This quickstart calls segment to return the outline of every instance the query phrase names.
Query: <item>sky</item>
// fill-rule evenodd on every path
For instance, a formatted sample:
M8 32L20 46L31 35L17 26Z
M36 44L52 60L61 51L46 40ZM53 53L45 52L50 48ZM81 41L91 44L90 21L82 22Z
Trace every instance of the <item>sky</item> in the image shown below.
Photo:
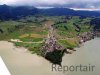
M10 5L14 5L18 6L21 5L19 6L24 5L30 6L41 7L65 7L70 8L83 9L100 9L100 0L0 0L0 5L5 4Z

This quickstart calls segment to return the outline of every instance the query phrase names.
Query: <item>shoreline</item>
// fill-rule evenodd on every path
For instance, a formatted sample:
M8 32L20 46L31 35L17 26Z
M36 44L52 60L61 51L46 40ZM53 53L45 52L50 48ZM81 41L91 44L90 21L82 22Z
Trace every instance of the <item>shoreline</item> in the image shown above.
M15 46L14 42L7 41L7 42L12 43L14 47L13 50L17 52L22 53L29 52L31 54L36 54L36 55L43 58L44 59L45 59L50 62L55 64L62 65L62 59L65 54L72 54L76 51L78 51L76 49L81 47L81 45L88 41L89 41L95 38L94 34L91 32L86 32L82 34L81 34L78 36L76 37L80 40L76 42L79 42L78 46L74 48L70 49L72 48L67 48L61 51L59 50L54 50L53 52L49 52L45 55L47 56L45 56L37 55L38 54L36 53L32 53L27 47L21 46L22 47L18 46ZM57 59L54 58L58 57L57 58ZM83 40L82 42L80 41ZM56 57L55 55L56 53ZM6 41L5 40L5 42L6 42Z
M3 58L4 61L12 75L29 75L27 74L33 75L33 73L37 75L43 74L50 75L67 75L62 73L63 72L56 72L54 71L55 72L50 71L53 69L51 67L52 63L51 63L42 57L39 56L35 54L31 54L30 52L17 52L12 49L16 46L12 45L14 44L6 41L2 41L2 43L0 40L0 46L3 46L1 47L0 48L0 54ZM69 65L74 65L83 64L81 65L91 64L96 65L96 69L98 67L97 64L98 63L99 65L99 62L97 62L96 58L98 58L99 54L100 53L96 51L94 52L92 52L96 49L94 48L94 49L90 47L93 47L94 44L95 46L95 43L98 44L95 42L92 42L96 39L97 40L99 40L95 38L95 39L92 40L90 41L85 42L84 46L83 46L79 48L76 49L77 51L70 55L71 54L65 54L63 58L62 59L62 65L63 65L67 66L65 65L71 66ZM72 73L67 72L64 72L70 75L75 75L71 72ZM95 52L97 52L96 55L95 56L92 54L95 54ZM99 47L97 50L100 48L98 45L96 48ZM39 69L43 67L43 69L39 70ZM86 48L89 47L89 50ZM92 74L93 72L90 74L93 75L95 74ZM89 46L86 45L90 45L91 46ZM82 72L83 74L85 73L83 72ZM84 47L86 46L87 46L88 47ZM90 50L93 49L92 51ZM96 62L95 64L93 63ZM89 75L88 72L87 74ZM93 44L91 45L89 44ZM20 49L19 47L18 49ZM99 42L98 43L99 45Z

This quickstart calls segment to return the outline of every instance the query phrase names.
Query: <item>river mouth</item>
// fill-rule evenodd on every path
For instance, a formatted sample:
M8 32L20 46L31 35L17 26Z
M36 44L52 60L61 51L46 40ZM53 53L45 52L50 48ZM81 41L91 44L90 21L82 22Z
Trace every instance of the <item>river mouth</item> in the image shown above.
M80 65L80 64L84 66L85 65L89 66L87 65L91 64L89 65L95 65L94 71L92 72L87 71L85 72L81 72L80 70L76 72L77 71L64 71L66 72L60 71L52 71L52 64L48 61L43 58L36 55L37 54L32 54L25 49L23 48L16 48L13 44L9 42L3 41L0 42L0 55L3 59L5 63L12 75L85 75L83 74L88 75L99 75L100 73L99 68L100 70L100 59L99 61L100 53L100 38L96 38L92 40L87 42L80 48L76 48L77 51L72 54L65 54L63 58L62 63L63 66L67 66L69 67L73 65L75 66Z

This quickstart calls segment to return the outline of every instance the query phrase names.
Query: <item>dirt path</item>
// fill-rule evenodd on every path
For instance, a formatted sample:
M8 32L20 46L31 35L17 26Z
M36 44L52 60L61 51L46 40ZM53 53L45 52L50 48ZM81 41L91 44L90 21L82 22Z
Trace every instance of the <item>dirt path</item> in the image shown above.
M12 39L9 41L14 42L25 43L30 43L28 44L35 43L43 43L45 41L43 40L44 41L32 42L24 42L19 40L21 39Z

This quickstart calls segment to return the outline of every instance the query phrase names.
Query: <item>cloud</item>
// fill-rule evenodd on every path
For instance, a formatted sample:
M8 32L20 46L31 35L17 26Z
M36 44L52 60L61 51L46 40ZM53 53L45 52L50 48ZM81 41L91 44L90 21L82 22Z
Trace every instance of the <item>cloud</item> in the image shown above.
M14 5L26 5L40 7L63 7L76 8L100 8L100 0L0 0L0 4Z
M63 0L51 0L53 1L49 0L0 0L0 4L4 4L13 5L48 5L59 4L60 5L65 3L67 1Z

